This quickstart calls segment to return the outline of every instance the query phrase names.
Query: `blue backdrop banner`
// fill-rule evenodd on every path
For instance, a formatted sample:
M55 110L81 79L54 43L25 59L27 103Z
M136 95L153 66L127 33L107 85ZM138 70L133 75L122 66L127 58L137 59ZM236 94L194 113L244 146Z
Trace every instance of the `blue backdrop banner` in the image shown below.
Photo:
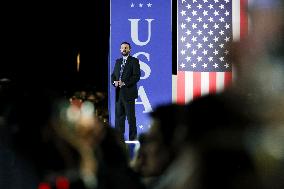
M111 84L111 74L114 68L115 60L121 57L120 50L120 46L121 42L126 41L132 45L131 55L138 58L139 60L141 71L141 77L138 86L138 98L135 103L137 123L137 128L138 134L145 132L150 128L150 121L148 113L152 111L157 105L172 102L172 53L171 12L171 0L111 0L110 15L111 30L110 39L109 77L109 105L110 119L112 126L114 126L115 118L115 89ZM128 125L126 120L126 126L125 139L128 139Z

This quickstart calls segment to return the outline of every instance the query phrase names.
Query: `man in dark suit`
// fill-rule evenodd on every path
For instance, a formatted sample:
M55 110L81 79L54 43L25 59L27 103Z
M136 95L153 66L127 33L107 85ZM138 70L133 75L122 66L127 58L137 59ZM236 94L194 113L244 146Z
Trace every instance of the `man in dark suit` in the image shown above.
M121 132L124 136L125 128L125 123L126 115L128 120L129 128L129 140L135 140L137 137L136 119L135 112L135 100L138 96L137 83L140 79L141 72L140 71L140 66L139 61L137 58L130 56L131 46L128 42L122 42L120 49L122 56L122 58L117 59L115 65L113 72L111 76L112 84L116 87L115 120L115 128Z

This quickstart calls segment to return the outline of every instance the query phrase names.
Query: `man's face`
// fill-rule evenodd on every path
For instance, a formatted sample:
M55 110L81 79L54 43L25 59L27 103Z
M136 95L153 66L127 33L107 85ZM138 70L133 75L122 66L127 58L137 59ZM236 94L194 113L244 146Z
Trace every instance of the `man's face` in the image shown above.
M128 56L130 52L130 48L128 44L122 44L120 48L121 54L124 56Z

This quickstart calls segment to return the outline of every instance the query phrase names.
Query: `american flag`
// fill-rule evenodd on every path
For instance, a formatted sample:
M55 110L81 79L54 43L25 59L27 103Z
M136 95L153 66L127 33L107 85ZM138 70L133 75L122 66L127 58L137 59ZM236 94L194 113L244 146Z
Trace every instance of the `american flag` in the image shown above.
M247 32L247 19L244 7L246 8L247 0L178 0L177 22L178 26L177 39L177 94L176 92L177 102L182 104L195 99L201 96L211 93L216 93L225 89L232 81L233 74L232 71L232 64L228 61L228 57L231 53L228 47L233 40L238 40L245 36Z

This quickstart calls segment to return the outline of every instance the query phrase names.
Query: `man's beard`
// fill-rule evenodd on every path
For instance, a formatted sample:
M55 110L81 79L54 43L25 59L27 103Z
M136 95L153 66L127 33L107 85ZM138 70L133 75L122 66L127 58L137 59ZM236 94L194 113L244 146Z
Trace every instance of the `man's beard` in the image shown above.
M129 54L129 52L122 52L121 54L124 56L128 56Z

